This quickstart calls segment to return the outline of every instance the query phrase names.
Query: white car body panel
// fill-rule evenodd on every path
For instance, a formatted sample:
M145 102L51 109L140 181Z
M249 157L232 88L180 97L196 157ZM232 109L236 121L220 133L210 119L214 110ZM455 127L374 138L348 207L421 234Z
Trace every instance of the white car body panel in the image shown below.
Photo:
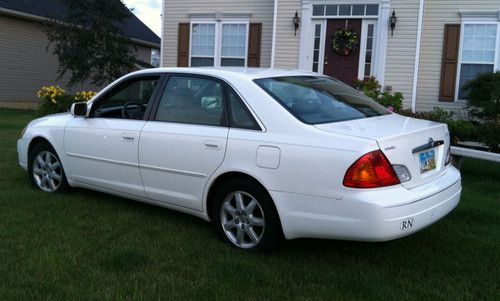
M211 76L226 81L241 97L262 130L253 130L151 121L75 117L68 113L48 116L32 121L18 144L19 164L26 169L28 165L28 150L33 139L43 138L51 143L59 156L70 185L97 190L181 211L209 220L208 193L215 180L222 175L233 172L243 173L261 183L271 196L277 209L285 236L289 239L302 237L333 238L370 241L388 240L408 235L437 221L453 209L458 203L461 191L460 174L452 165L443 165L450 142L446 125L404 117L395 114L313 126L303 123L291 115L287 110L253 82L255 78L298 75L318 75L313 73L291 70L236 69L232 70L188 68L161 68L134 72L116 81L95 96L88 106L119 82L132 76L163 73L185 73ZM371 189L355 189L343 187L342 181L347 169L362 155L381 149L392 164L405 164L413 175L411 181L393 186ZM444 144L436 148L437 169L420 175L416 154L411 154L412 149L427 142L430 136L435 140L443 140ZM415 222L411 229L401 229L401 223L410 219Z
M217 170L224 158L226 147L228 128L222 127L184 124L150 121L144 128L141 135L139 150L140 166L145 191L148 198L196 210L202 211L203 191L208 178Z

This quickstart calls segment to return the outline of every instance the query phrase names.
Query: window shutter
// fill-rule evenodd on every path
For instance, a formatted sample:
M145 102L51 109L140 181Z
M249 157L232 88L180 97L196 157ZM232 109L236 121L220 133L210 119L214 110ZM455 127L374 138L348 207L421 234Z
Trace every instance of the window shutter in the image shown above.
M178 41L177 62L177 66L180 67L188 67L189 65L189 52L190 30L190 24L188 23L179 23L178 30Z
M442 59L440 90L439 101L454 101L455 97L455 93L459 51L460 31L460 24L445 24L445 29L443 50Z
M261 44L261 39L262 23L251 23L249 29L248 46L248 50L247 67L260 67Z

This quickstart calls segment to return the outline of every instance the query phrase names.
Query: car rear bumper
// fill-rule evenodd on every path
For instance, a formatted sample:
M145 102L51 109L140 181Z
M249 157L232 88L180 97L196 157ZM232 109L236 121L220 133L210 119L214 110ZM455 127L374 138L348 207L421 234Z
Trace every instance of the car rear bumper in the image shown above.
M368 241L386 241L406 236L416 232L434 223L442 218L458 205L461 193L461 184L459 171L450 166L445 174L432 182L413 189L406 189L400 185L386 188L361 190L357 189L346 189L343 199L336 199L272 191L271 194L276 204L286 239L305 237Z

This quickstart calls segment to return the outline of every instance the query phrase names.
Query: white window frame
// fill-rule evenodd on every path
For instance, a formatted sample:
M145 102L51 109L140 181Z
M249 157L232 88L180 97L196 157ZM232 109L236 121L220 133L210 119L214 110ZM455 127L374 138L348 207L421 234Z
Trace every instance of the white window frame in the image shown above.
M312 42L310 52L312 53L311 58L309 61L310 66L309 70L312 70L314 61L313 57L314 53L314 47L315 31L317 24L321 27L319 51L318 66L317 74L323 74L325 53L324 55L325 47L326 25L326 20L313 20L310 27L311 33L308 37L312 37Z
M378 32L377 31L377 20L371 19L363 19L362 24L361 36L360 43L360 54L358 70L358 79L363 80L365 76L366 54L367 41L368 29L368 25L373 25L372 51L372 56L370 66L370 76L377 74L376 69L376 61L378 53L376 53L378 40L377 37Z
M460 33L459 50L457 64L457 72L455 82L455 97L454 102L460 102L464 103L468 100L463 99L459 99L461 68L463 63L462 54L464 38L465 29L465 25L472 24L490 24L497 25L497 30L495 54L495 59L493 63L494 67L493 68L494 71L500 71L500 21L485 21L480 19L476 20L464 20L461 22ZM479 62L465 62L465 64L480 64L491 65L491 63Z
M215 24L215 31L214 54L214 63L213 67L221 67L222 51L222 24L242 24L246 25L245 51L245 60L244 67L247 67L248 61L248 49L249 31L250 23L248 19L244 19L238 18L236 19L228 18L220 21L203 19L199 20L193 19L190 22L190 33L189 56L189 67L191 67L192 39L192 29L194 24ZM243 57L223 57L226 58L233 58L240 59ZM194 56L197 57L203 57L212 58L211 56Z

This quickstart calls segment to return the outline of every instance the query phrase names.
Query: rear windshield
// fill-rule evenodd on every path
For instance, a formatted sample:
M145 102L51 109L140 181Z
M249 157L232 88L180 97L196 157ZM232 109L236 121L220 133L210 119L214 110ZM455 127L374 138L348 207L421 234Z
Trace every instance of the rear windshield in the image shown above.
M378 116L390 114L387 109L366 96L362 93L339 81L327 77L311 76L291 76L287 77L278 77L257 79L253 81L258 85L275 99L297 118L303 122L309 124L316 124L336 122Z

